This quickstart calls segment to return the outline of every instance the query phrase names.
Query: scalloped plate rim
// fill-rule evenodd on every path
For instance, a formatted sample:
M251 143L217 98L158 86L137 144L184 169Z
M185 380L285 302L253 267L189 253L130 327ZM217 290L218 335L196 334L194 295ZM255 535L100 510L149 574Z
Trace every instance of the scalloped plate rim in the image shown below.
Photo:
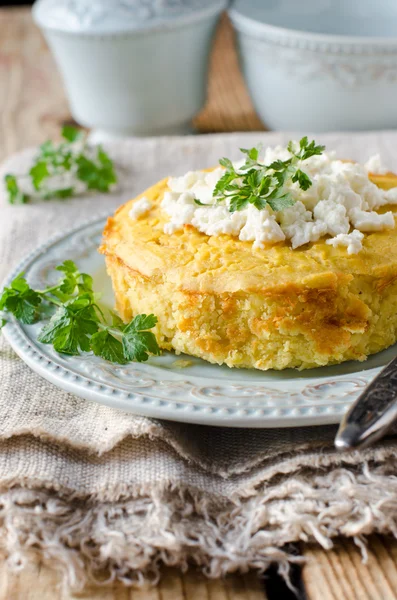
M239 402L229 398L230 405L206 405L196 397L191 400L178 401L170 397L155 397L149 393L123 390L104 379L102 382L81 374L52 359L40 349L40 345L17 320L13 318L2 328L5 337L19 357L34 371L54 385L87 400L92 401L139 415L154 418L184 422L217 426L263 428L310 426L339 423L345 411L352 402L379 371L380 366L350 373L350 380L343 375L320 376L312 380L323 387L356 382L357 390L343 393L348 397L336 403L338 408L314 394L309 397L322 402L315 404L309 402L288 407L277 406L277 401L269 407L245 406L242 392ZM66 232L56 234L27 255L3 282L7 286L18 273L38 263L60 244L90 228L101 227L108 214L102 214ZM157 382L160 387L164 382L155 377L159 370L157 366L145 363L142 370L140 363L134 363L135 372L142 372L143 382L146 372L153 377L150 381ZM179 370L170 368L176 383L170 386L173 394L176 385L183 386L188 378L197 379L196 375L187 373L188 369ZM271 385L277 383L279 388L283 388L283 381L275 379L266 389L266 393L277 395L278 390ZM68 357L72 365L81 363L78 357ZM294 395L285 389L284 394L288 396ZM311 386L303 385L301 393ZM88 247L88 254L96 249ZM283 414L277 414L277 410L281 410ZM317 387L312 383L311 388ZM255 388L256 380L252 384ZM99 359L92 357L93 361ZM73 256L69 257L78 260Z

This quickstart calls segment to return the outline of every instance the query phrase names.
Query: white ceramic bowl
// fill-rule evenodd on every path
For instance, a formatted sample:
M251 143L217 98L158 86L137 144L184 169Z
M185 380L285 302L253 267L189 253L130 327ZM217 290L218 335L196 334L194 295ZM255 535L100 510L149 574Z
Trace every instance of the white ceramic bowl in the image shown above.
M237 32L242 67L256 110L263 121L270 129L309 131L360 130L397 128L397 0L235 0L230 11L230 16Z
M207 70L212 38L219 17L228 0L39 0L33 6L33 18L41 28L53 52L63 78L73 117L81 124L97 130L97 137L107 138L116 136L172 134L183 133L189 129L192 118L204 105L206 98Z

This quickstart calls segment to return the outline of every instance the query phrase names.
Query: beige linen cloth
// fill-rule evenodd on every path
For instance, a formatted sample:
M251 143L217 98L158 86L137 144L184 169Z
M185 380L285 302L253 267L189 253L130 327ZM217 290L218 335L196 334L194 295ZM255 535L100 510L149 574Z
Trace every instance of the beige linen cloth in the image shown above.
M372 449L340 455L333 450L334 426L297 429L253 430L225 429L150 420L76 398L41 379L18 358L3 340L0 349L0 548L13 569L23 568L28 560L40 559L58 565L71 585L79 588L87 581L105 576L133 585L157 578L162 563L185 569L189 563L201 566L209 577L251 568L263 570L274 560L286 574L290 561L299 559L288 544L299 541L317 540L325 549L331 547L334 535L352 536L364 550L363 537L374 531L397 534L397 443L392 437ZM292 135L259 133L134 140L108 146L120 172L120 186L117 193L10 207L1 197L0 241L1 279L27 253L50 236L104 212L112 212L120 203L166 175L214 165L221 156L237 157L239 147L286 142ZM372 154L380 151L389 166L397 169L397 133L321 135L315 137L343 157L365 160ZM1 171L25 171L33 152L27 151L8 160Z

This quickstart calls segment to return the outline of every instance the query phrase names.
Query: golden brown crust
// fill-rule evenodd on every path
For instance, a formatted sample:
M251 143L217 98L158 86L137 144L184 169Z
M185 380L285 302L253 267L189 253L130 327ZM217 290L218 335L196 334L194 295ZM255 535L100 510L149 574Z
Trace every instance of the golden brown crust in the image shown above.
M168 181L163 180L142 194L152 201L153 207L148 214L137 220L130 219L128 213L132 205L139 197L123 206L107 222L100 251L106 255L107 268L113 282L117 307L123 319L127 320L139 312L153 312L158 318L157 334L161 347L199 356L214 363L262 369L294 367L307 368L355 359L361 360L395 342L397 333L397 229L366 235L364 242L364 250L356 255L348 255L345 248L327 246L324 239L294 251L284 242L262 249L253 249L252 244L227 236L209 237L190 227L170 236L162 233L166 218L159 206ZM389 173L379 182L382 187L391 187L392 179Z

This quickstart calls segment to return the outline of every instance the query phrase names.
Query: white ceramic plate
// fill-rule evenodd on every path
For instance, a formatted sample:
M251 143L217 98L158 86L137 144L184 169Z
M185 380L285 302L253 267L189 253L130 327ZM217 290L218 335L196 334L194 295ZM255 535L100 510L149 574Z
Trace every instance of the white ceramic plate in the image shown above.
M395 356L396 349L392 348L376 355L364 363L351 362L338 366L300 372L292 370L266 372L234 369L209 364L199 359L167 353L150 359L147 363L131 363L124 366L114 365L89 354L78 357L57 354L51 347L37 342L37 334L42 324L24 325L12 320L4 328L4 334L16 352L32 369L55 385L88 400L94 401L141 415L186 422L238 427L286 427L337 423L350 404L385 364ZM79 265L80 269L93 275L96 290L102 292L106 303L112 305L112 294L110 281L106 274L103 258L97 252L104 223L103 218L49 241L27 257L9 277L6 286L20 271L25 271L28 280L33 287L44 288L57 277L54 267L65 259L72 259ZM191 365L183 368L179 366L181 359L188 359Z

